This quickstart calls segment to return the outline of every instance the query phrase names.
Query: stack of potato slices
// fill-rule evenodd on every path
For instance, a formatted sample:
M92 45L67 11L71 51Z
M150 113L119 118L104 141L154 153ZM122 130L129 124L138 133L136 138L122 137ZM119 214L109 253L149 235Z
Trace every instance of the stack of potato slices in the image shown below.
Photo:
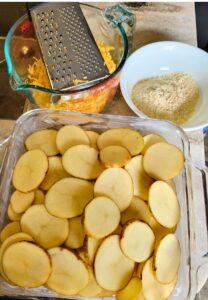
M100 133L85 130L76 125L65 125L58 130L46 129L35 132L28 136L25 141L26 152L19 158L13 172L13 183L14 191L11 196L7 211L10 222L2 229L0 236L1 241L0 254L0 272L3 278L11 284L26 288L34 288L44 285L49 289L61 295L78 295L89 298L115 295L118 300L165 300L170 296L176 286L180 260L180 245L175 233L180 217L180 208L173 179L183 169L184 159L182 152L175 146L170 144L162 137L155 134L149 134L143 137L137 130L126 128L113 128Z

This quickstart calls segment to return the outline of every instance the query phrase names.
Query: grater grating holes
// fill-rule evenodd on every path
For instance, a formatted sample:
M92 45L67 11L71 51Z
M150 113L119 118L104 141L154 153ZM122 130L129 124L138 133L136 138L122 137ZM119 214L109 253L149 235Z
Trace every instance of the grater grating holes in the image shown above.
M72 82L72 79L82 79L81 77L89 78L96 75L100 70L101 74L96 76L98 78L106 75L102 65L104 60L99 58L100 54L90 34L88 28L83 21L83 16L80 12L79 4L67 4L62 3L60 8L60 4L57 3L53 6L57 8L54 10L50 9L52 4L40 5L40 11L35 15L40 21L40 28L41 38L44 43L44 49L41 48L42 51L45 50L46 57L44 57L49 74L49 78L54 82L54 77L57 84L57 77L65 84L60 83L55 85L55 88L60 89L65 86L70 86ZM45 12L41 12L42 7L44 7ZM48 8L46 12L45 7ZM47 58L48 55L49 61Z

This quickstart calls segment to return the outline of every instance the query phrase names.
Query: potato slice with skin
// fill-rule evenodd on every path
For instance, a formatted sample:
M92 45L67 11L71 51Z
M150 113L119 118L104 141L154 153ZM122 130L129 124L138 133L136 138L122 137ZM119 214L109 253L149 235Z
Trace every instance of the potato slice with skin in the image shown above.
M180 258L181 254L179 241L178 241L177 237L173 234L169 234L163 238L160 242L156 251L155 258L155 272L157 280L161 283L166 284L167 284L173 281L178 271L180 263Z
M121 248L124 254L131 259L136 262L142 262L148 259L150 256L152 252L154 247L155 237L153 232L151 228L145 223L138 221L133 221L131 222L125 226L120 242Z
M137 298L141 292L142 288L142 284L140 280L136 277L133 277L125 288L120 291L116 293L116 300L133 300L137 299Z
M124 288L128 283L131 278L134 271L135 263L124 255L120 249L119 240L119 235L113 235L108 237L103 241L98 250L95 258L94 267L96 280L99 285L103 288L110 291L118 291Z
M7 214L10 220L13 221L19 221L21 218L22 214L18 214L14 212L11 206L11 205L10 203L7 209Z
M143 156L141 155L134 157L126 164L125 168L130 175L132 179L134 188L134 195L139 197L143 199L144 200L148 200L148 195L149 189L151 185L154 181L151 177L148 176L143 167Z
M39 189L36 189L35 192L35 198L33 204L33 205L40 204L44 204L45 200L45 195L43 191Z
M21 232L20 223L19 221L13 221L15 222L8 223L1 231L0 237L1 243L9 237L16 233Z
M145 152L143 163L144 169L147 174L153 178L157 180L168 180L173 178L178 175L181 170L182 170L184 163L184 158L183 154L180 149L179 149L174 145L166 143L157 143L153 145Z
M99 162L98 157L98 151L91 147L87 145L79 145L72 147L65 152L62 159L63 166L64 168L70 175L84 179L90 180L95 179L101 174L104 169L104 166Z
M167 235L176 231L176 226L172 228L168 228L164 227L157 222L154 218L153 216L152 216L148 224L152 229L154 233L155 237L155 249L157 249L159 244L161 240L162 239Z
M88 235L92 236L95 238L100 239L110 234L118 227L120 220L120 211L117 205L110 199L106 197L97 197L92 200L85 208L84 215L84 223L85 229Z
M53 248L48 250L52 263L52 272L47 282L47 287L53 291L59 294L67 296L75 295L77 294L86 287L89 281L89 273L87 268L83 262L77 258L75 254L68 250L63 248Z
M153 271L153 260L151 257L145 264L143 269L142 276L142 291L144 296L146 300L156 300L154 299L160 300L164 300L168 298L170 296L174 289L176 285L177 281L177 275L175 278L171 283L167 284L162 284L157 281Z
M121 146L125 148L129 151L132 156L136 155L140 153L144 145L143 138L139 132L135 130L128 128L115 128L107 130L100 135L97 141L98 147L100 149L102 149L108 146L116 145L117 146Z
M94 272L92 267L88 267L89 275L89 282L88 284L83 290L79 292L79 294L81 297L85 297L89 298L91 297L95 297L100 293L102 292L102 288L98 285L95 279Z
M33 205L24 213L21 219L21 225L22 231L27 233L32 236L37 243L41 246L46 249L58 246L64 243L67 238L69 230L68 225L68 220L59 218L53 216L48 213L44 205Z
M26 242L19 242L9 246L4 253L2 260L3 270L6 275L11 282L21 287L33 288L38 287L45 284L51 272L50 260L48 256L43 249L36 245Z
M90 142L90 146L97 150L98 150L97 144L97 140L99 136L99 134L97 132L93 131L85 131L85 133L86 133L88 137Z
M130 205L126 210L122 212L121 217L121 223L122 225L129 221L133 219L137 219L145 222L148 223L152 217L152 215L146 202L134 196Z
M32 151L25 152L18 160L14 169L12 181L15 188L20 191L25 193L33 190L37 188L43 180L48 169L48 160L46 154L41 150L30 150Z
M85 251L83 247L79 248L78 248L75 253L76 253L76 254L78 257L79 258L84 262L86 266L91 266L91 262L90 262L86 252Z
M48 171L45 178L41 184L40 186L41 188L42 189L46 191L50 189L53 184L60 180L64 178L69 177L69 175L65 170L63 167L62 162L62 158L58 156L52 156L54 157L49 157L48 162L49 160L49 166Z
M115 295L115 292L111 291L109 291L102 289L102 291L96 296L99 297L110 297Z
M16 192L15 190L11 196L10 203L12 209L16 214L20 214L24 212L27 208L29 208L34 200L35 196L35 195L34 191L26 193L19 192L17 189Z
M11 245L15 243L17 243L23 241L27 241L32 242L34 241L32 237L29 235L25 233L21 232L14 234L6 239L2 244L0 248L0 272L3 278L8 281L8 279L4 272L2 264L2 260L5 250Z
M144 266L146 262L146 261L139 263L137 267L136 274L136 276L140 279L138 280L142 280L142 273Z
M96 253L99 247L103 241L103 239L96 239L92 237L88 236L86 236L84 244L84 250L88 259L88 261L91 265L93 263Z
M121 234L123 229L121 225L119 224L118 226L113 233L114 234L120 235Z
M100 150L100 159L104 164L107 167L122 167L130 160L131 156L127 149L121 146L116 146L112 145L114 146L108 146Z
M174 182L174 181L170 179L170 180L165 181L173 190L175 193L177 192L175 183Z
M86 133L81 127L73 125L67 125L60 128L57 135L56 140L57 147L62 155L63 155L65 151L69 149L71 147L77 145L89 145L90 143L89 139Z
M68 220L69 232L67 239L65 243L66 246L73 249L77 249L83 246L84 242L85 234L84 227L82 223L82 217L76 217Z
M62 218L72 218L81 215L83 212L84 208L89 201L93 199L93 185L88 181L76 178L64 178L53 185L46 195L45 201L45 205L48 211L53 215Z
M172 228L177 225L180 220L180 209L178 201L175 193L171 187L166 183L162 181L157 181L152 184L152 185L149 192L149 206L154 217L161 225L168 228Z
M130 204L133 196L133 185L132 180L128 172L121 168L110 168L106 170L98 177L98 178L95 183L94 188L94 193L96 197L99 196L103 196L107 197L111 199L116 203L120 210L120 211L124 211Z
M25 145L28 151L29 150L39 149L43 151L44 151L47 156L51 156L56 155L60 152L59 151L57 148L56 143L57 130L51 129L45 129L43 130L37 131L28 136L25 141Z
M158 143L162 142L166 142L166 140L161 136L157 134L150 134L143 136L144 144L143 148L141 152L141 154L143 154L144 156L145 153L149 148L150 147L155 144Z

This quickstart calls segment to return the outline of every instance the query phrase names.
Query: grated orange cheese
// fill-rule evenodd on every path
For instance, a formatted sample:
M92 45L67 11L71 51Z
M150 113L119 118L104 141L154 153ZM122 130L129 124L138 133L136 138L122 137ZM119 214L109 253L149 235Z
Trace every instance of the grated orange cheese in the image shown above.
M47 73L44 63L42 59L43 58L35 58L34 56L34 60L35 60L33 64L28 66L28 80L30 84L32 84L37 85L46 88L51 88L51 86ZM38 104L39 106L54 109L69 109L69 101L68 104L61 96L61 100L56 104L55 105L51 103L50 98L50 94L41 91L35 90L33 92L33 96L35 100ZM116 67L116 65L112 58L110 51L111 52L115 48L107 44L106 46L102 41L97 41L97 45L100 51L102 56L111 75L115 71ZM85 96L85 101L93 102L94 95L90 95L86 97ZM85 82L88 80L83 80L75 79L77 80L73 80L74 85L76 85L83 82ZM70 105L74 105L72 101L71 101ZM76 99L76 103L77 105L77 101ZM81 109L81 104L80 107Z

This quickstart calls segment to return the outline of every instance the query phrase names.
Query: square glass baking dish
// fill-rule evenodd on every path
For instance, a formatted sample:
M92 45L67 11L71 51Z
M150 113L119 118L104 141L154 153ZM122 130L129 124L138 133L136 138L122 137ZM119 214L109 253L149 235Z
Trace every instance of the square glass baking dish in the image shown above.
M25 151L24 145L24 141L27 136L34 131L46 128L59 128L63 125L68 124L73 124L78 125L88 130L93 130L100 132L110 128L123 127L133 128L140 131L143 134L154 133L162 135L166 140L180 148L183 152L185 157L185 162L183 170L175 180L178 198L180 203L181 211L181 219L177 231L177 235L180 241L182 255L178 281L175 289L170 299L173 300L191 300L195 298L197 286L196 275L198 269L200 265L207 261L206 258L199 258L196 253L195 236L195 223L193 209L192 184L191 173L191 162L188 139L182 130L171 123L165 121L149 119L142 119L135 117L130 117L110 115L74 113L63 111L57 111L41 109L37 109L26 113L19 118L10 137L1 144L4 146L4 154L0 170L0 229L7 221L6 212L10 195L13 189L11 183L13 170L16 163L21 154ZM56 294L48 290L44 287L33 289L25 289L10 285L0 278L0 295L15 297L15 296L24 297L49 297L68 298ZM72 296L67 299L86 299L88 298L74 297ZM100 298L92 298L95 300Z

